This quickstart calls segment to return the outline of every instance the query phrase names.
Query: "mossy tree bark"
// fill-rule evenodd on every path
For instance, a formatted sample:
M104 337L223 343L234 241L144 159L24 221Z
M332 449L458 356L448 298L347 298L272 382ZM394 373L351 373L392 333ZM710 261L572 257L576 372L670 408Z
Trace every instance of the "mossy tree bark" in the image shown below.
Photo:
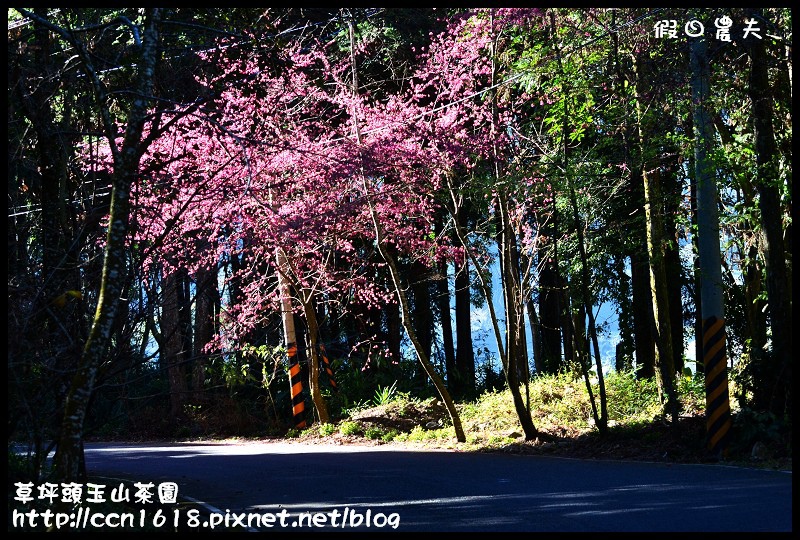
M140 50L137 96L128 111L126 128L121 147L117 147L116 130L112 122L106 92L84 44L72 33L30 13L23 13L38 23L59 34L75 48L87 77L93 81L96 103L103 121L105 134L112 149L113 162L112 191L100 290L92 326L66 399L55 461L56 476L63 481L73 481L85 474L83 455L83 431L86 414L99 369L108 352L121 298L127 285L126 244L128 238L131 186L136 179L143 150L141 142L153 85L153 76L158 55L159 29L162 13L161 8L149 8Z

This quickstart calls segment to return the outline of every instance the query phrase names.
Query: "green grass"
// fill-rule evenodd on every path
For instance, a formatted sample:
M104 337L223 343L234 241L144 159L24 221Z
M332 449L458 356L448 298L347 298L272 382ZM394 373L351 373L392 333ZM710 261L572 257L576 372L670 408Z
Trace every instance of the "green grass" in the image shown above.
M324 437L332 435L337 431L336 425L329 423L323 423L318 425L318 429L319 435Z
M351 421L345 421L340 424L339 428L339 432L343 435L356 435L361 433L362 429L361 425L357 422Z
M527 389L521 386L522 400L528 400L534 425L541 431L569 436L595 431L591 404L584 379L579 374L560 373L533 377ZM461 421L468 438L466 447L495 448L522 440L522 432L510 392L506 390L485 392L474 401L457 404ZM638 379L633 371L609 372L605 378L610 426L639 426L659 418L663 413L655 381ZM391 433L384 428L370 427L362 428L352 420L343 421L339 428L342 434L360 434L367 438L407 442L444 444L455 439L454 431L445 417L445 426L437 429L425 429L420 424L408 431ZM423 409L426 402L397 391L391 386L376 393L375 403L380 402L384 416L401 417ZM676 384L684 411L702 414L704 399L702 382L690 376L678 379ZM592 390L598 409L600 405L599 387L596 378L591 378Z
M364 403L349 417L342 420L338 425L322 424L305 430L313 437L334 435L336 431L345 436L360 436L372 441L410 443L439 448L457 448L461 450L491 450L505 448L525 441L509 390L487 391L473 401L456 404L467 439L466 443L456 443L454 427L440 404L434 405L435 400L413 397L409 393L396 391L392 385L377 392L373 403L381 403L370 409L364 420ZM570 373L535 376L527 387L521 386L522 400L528 400L533 422L541 436L533 445L567 445L581 441L593 440L598 434L585 381L582 376ZM664 413L655 380L639 380L633 371L609 372L605 377L610 438L596 439L613 447L615 437L652 446L664 441L665 433L659 430L664 424ZM758 440L767 445L767 455L776 455L776 460L791 454L790 425L784 420L745 410L735 413L731 444L738 454L749 460L751 446ZM683 419L702 420L705 407L705 391L703 378L688 374L675 378ZM684 449L683 441L675 440L676 451L687 455L703 445L700 436ZM593 376L590 380L596 404L600 406L598 382ZM612 453L612 448L603 448L604 453ZM290 430L290 437L299 435ZM690 426L700 425L695 421Z
M365 429L364 434L365 438L373 440L382 439L384 435L384 430L379 427L369 427Z

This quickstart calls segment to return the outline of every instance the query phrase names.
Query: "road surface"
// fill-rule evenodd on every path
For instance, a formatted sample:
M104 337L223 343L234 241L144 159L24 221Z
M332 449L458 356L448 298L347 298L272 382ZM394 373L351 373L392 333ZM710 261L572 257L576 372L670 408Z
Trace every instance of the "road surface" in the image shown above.
M584 460L502 454L485 454L442 451L402 450L390 445L369 447L274 442L242 443L126 444L86 444L88 474L153 482L177 482L180 494L202 502L233 518L251 513L251 529L280 529L282 512L285 528L345 528L358 525L357 530L379 529L406 531L625 531L792 531L792 472L756 470L715 465L690 465ZM310 521L313 514L319 514L317 526ZM258 516L272 515L271 522ZM297 522L304 512L306 521Z

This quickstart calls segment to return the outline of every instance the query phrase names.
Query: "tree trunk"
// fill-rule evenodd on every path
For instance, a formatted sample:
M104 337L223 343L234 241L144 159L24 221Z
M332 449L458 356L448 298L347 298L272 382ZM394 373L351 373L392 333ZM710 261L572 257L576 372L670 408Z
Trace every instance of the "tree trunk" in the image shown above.
M366 177L362 178L364 190L369 206L376 237L376 242L379 252L389 268L391 278L401 310L401 318L403 326L414 348L418 358L424 370L435 387L447 409L454 427L457 442L466 442L466 438L457 409L442 379L437 373L429 358L426 354L424 346L417 337L414 325L411 320L411 313L408 301L396 263L384 244L383 234L370 195Z
M683 281L680 257L677 240L675 236L675 225L674 220L669 220L668 230L672 238L665 250L665 271L667 275L669 311L669 318L671 327L672 345L674 356L674 372L679 375L683 373L684 329L683 320L682 285Z
M516 238L513 231L511 232L510 269L515 282L515 305L517 332L518 336L517 340L517 353L519 361L517 367L519 379L525 382L527 395L530 381L530 369L528 353L527 337L525 327L526 295L522 285L522 277L520 257L520 253ZM526 396L526 407L529 412L529 396Z
M401 342L402 338L401 331L401 324L400 307L399 303L391 303L383 307L386 315L387 335L387 344L394 361L400 362L401 358Z
M433 329L434 323L429 280L430 270L418 261L414 261L410 274L413 278L411 289L413 297L412 312L412 320L417 338L426 357L431 358L433 339ZM427 383L426 369L418 370L418 381L423 388Z
M679 405L674 387L674 369L675 363L672 338L664 254L663 222L662 218L663 202L661 173L658 164L651 163L647 158L649 151L646 141L652 134L646 132L645 122L644 81L648 80L647 61L637 56L636 66L637 70L636 97L639 137L642 158L641 171L645 194L645 210L648 253L650 264L650 286L655 324L656 346L656 375L659 391L666 403L666 411L677 426L679 411Z
M312 400L318 415L320 423L324 424L330 422L330 416L328 412L326 403L321 393L320 378L320 368L322 361L320 356L319 331L319 327L313 299L308 291L303 291L302 303L305 317L308 328L308 335L310 354L309 362L310 380L309 386Z
M136 180L142 151L140 145L153 83L153 75L158 54L159 28L161 16L161 8L151 8L147 14L140 56L138 89L127 117L128 122L121 149L117 150L116 131L111 122L105 93L84 46L70 34L64 36L77 50L87 76L95 82L96 100L104 119L105 131L114 152L113 184L100 290L93 323L67 397L55 461L57 476L61 481L73 481L79 478L84 468L83 451L83 428L90 397L93 391L99 367L111 344L111 331L118 315L118 304L127 282L126 247L129 226L130 192L132 183Z
M216 265L210 269L200 268L196 274L195 325L191 385L192 397L195 402L202 401L205 378L205 370L207 354L204 349L207 344L211 342L216 332L216 321L219 312L217 306L220 301L217 286Z
M586 353L586 359L590 359L589 348L577 347L585 341L583 333L584 323L584 317L588 315L589 324L588 329L594 352L600 398L600 413L598 414L592 397L592 405L595 421L600 433L604 435L607 431L608 420L607 401L603 369L596 329L596 322L594 316L589 288L589 282L590 278L588 264L588 257L585 249L583 229L578 210L576 196L571 178L567 178L571 203L578 239L578 244L581 261L581 291L583 296L580 323L581 333L577 335L577 326L572 330L576 333L575 340L575 354L582 357ZM579 363L583 368L587 363L581 358ZM591 396L591 388L589 390Z
M183 414L188 395L188 387L186 373L188 365L188 355L190 350L185 347L184 327L182 323L183 297L182 292L185 270L178 270L162 278L162 298L161 333L163 337L164 348L161 352L162 364L167 370L169 386L170 406L170 416L173 421L177 421Z
M504 209L498 212L501 222L497 226L498 232L495 237L500 258L501 276L501 284L504 294L507 328L506 354L516 367L516 380L525 382L529 376L527 365L527 347L524 323L524 305L519 264L519 252L515 235L509 223L502 223ZM514 333L508 334L509 329Z
M437 304L441 329L447 379L447 385L452 394L457 398L461 398L462 392L456 366L455 349L453 334L451 311L451 300L449 284L447 272L447 262L442 262L439 266L439 271L440 275L437 280Z
M672 417L673 421L677 422L679 413L677 399L674 388L675 363L671 330L667 280L664 259L664 246L661 232L662 228L657 203L660 199L660 174L658 170L649 172L643 171L646 195L645 204L647 220L648 250L650 261L650 282L656 334L656 363L655 370L660 392L665 396L667 411Z
M683 306L683 297L682 290L684 281L682 273L682 267L679 249L679 241L677 225L677 218L683 190L683 183L676 177L673 181L666 182L664 194L664 261L666 275L667 291L675 373L679 375L683 373L684 341Z
M696 370L696 374L704 373L705 369L703 359L702 336L702 317L701 286L702 274L700 266L699 247L698 237L696 233L692 234L693 266L694 286L692 299L695 307L695 319L694 326ZM697 193L697 174L691 176L690 192L691 206L691 222L694 230L698 230ZM689 168L693 170L695 165L693 157ZM688 131L693 132L693 123L690 122Z
M505 316L506 322L506 341L505 354L501 356L507 383L512 396L514 406L527 440L532 440L538 435L538 431L535 427L531 418L529 407L522 399L520 388L519 370L521 337L525 330L523 313L524 305L519 274L515 270L515 266L512 261L512 257L515 252L516 238L510 222L507 196L502 189L499 194L500 223L502 232L500 256L503 275L503 285L506 310ZM498 349L502 348L502 342L498 340ZM491 298L487 296L487 302L491 302Z
M489 311L498 351L520 424L527 440L535 439L538 432L524 403L520 393L519 382L516 378L516 366L510 365L506 352L512 347L505 347L503 341L498 318L495 310L490 288L484 275L480 270L479 263L473 251L468 248L466 234L459 221L454 218L458 215L459 199L450 178L447 177L451 205L449 208L455 224L455 231L459 241L464 248L470 260L478 271L476 273ZM501 191L501 199L499 203L502 209L501 225L504 229L508 224L505 194ZM510 250L501 249L501 258L510 256ZM518 312L522 311L522 299L521 294L518 299ZM511 268L508 262L501 263L501 268ZM510 304L508 297L509 291L503 291L506 296L506 303ZM512 340L513 333L507 333L507 338ZM510 234L506 234L506 238L510 238ZM508 313L505 317L508 321ZM507 323L507 332L509 328Z
M561 325L559 304L560 289L557 269L553 258L543 251L547 258L540 273L539 318L541 325L541 347L542 351L540 363L537 368L541 373L554 374L559 371L561 363Z
M526 302L529 323L532 339L535 372L541 373L540 369L541 365L542 352L541 333L541 325L532 296L529 296Z
M454 282L455 294L456 353L456 368L460 386L464 396L473 396L475 391L475 361L471 328L471 309L470 290L471 286L469 264L469 258L465 256L463 262L456 270ZM457 217L464 227L466 221L459 213Z
M765 385L759 391L764 398L759 401L766 404L771 411L778 415L791 414L792 348L792 301L791 284L788 278L786 256L783 237L783 209L781 203L781 190L784 183L780 176L777 165L778 156L773 127L773 95L769 79L768 68L771 62L763 40L750 37L746 44L751 60L749 91L752 104L757 173L756 185L759 195L759 208L764 237L763 247L766 272L767 294L772 334L773 366L769 366L763 375ZM750 12L756 19L761 20L761 9Z
M574 333L572 311L573 304L571 294L569 278L566 276L558 275L558 303L560 323L560 331L563 347L563 364L560 364L557 371L564 367L576 365L578 361L574 344ZM569 260L566 265L569 266Z

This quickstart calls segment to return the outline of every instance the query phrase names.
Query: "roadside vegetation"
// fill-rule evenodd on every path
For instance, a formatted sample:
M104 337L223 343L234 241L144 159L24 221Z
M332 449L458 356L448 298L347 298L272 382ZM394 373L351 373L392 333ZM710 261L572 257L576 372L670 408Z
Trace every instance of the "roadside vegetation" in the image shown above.
M525 442L508 389L487 390L474 400L457 404L467 437L466 443L457 443L445 407L434 397L422 399L392 387L381 388L372 400L366 400L342 412L337 422L311 426L304 430L289 430L287 437L307 442L326 441L354 444L397 444L466 451L499 451L603 459L632 459L674 462L724 462L753 467L791 469L791 426L774 417L754 414L751 410L734 407L734 426L728 453L720 457L707 454L704 443L705 417L705 391L702 377L685 375L676 383L681 407L680 421L675 426L665 420L654 380L638 379L632 371L609 372L605 380L609 397L609 433L602 437L594 425L588 392L581 377L570 373L534 377L527 389L523 384L520 392L526 397L533 420L540 433L536 439Z

